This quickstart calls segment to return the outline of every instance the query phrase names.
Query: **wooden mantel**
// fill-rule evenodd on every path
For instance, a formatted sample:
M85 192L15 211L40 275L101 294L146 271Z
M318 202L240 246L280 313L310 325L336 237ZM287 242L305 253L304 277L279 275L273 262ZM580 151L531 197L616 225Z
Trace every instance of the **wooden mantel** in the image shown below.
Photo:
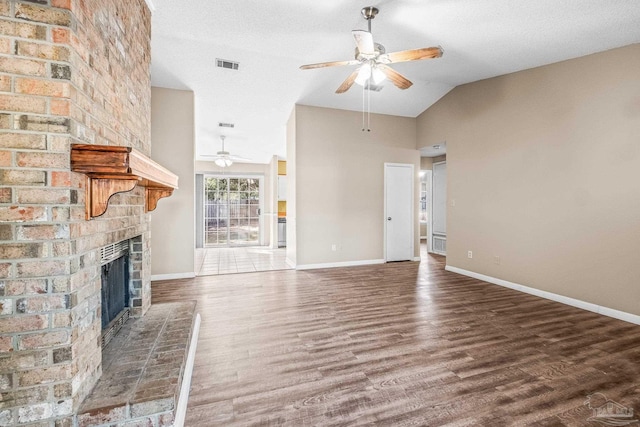
M151 211L155 209L159 199L170 196L178 186L178 176L166 169L132 147L74 144L71 148L71 171L87 174L86 195L86 215L87 219L95 218L105 213L110 197L117 193L131 191L136 185L145 186L145 211Z

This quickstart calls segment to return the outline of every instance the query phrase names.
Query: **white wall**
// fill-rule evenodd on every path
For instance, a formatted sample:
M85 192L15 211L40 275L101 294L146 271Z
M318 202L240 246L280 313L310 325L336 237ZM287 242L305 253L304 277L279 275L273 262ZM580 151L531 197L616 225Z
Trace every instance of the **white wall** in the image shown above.
M174 277L194 277L195 224L194 197L195 191L194 168L194 92L152 87L151 98L151 122L152 158L179 176L179 189L170 197L160 200L156 209L151 214L151 267L152 279L158 279Z

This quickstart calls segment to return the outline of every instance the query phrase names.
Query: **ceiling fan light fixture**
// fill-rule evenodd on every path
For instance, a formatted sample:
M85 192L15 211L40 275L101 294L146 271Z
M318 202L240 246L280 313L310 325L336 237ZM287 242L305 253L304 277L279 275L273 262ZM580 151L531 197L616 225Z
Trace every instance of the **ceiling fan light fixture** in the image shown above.
M368 63L364 63L360 68L358 74L358 75L355 80L356 83L361 86L365 86L372 74L372 68L370 64Z
M222 168L231 166L233 163L230 159L224 158L216 158L214 162L217 166L222 167Z
M383 71L376 67L375 66L372 70L371 75L372 80L375 85L380 85L386 78L386 76Z

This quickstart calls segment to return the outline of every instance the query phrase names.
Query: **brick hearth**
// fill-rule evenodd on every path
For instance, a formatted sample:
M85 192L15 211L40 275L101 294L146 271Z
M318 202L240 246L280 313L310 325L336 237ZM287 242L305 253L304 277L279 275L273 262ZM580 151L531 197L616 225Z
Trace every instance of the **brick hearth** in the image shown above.
M143 318L130 320L103 352L103 375L89 397L83 402L78 415L78 426L83 427L120 424L136 421L141 425L150 425L160 427L172 425L177 404L190 341L193 331L195 302L154 304Z

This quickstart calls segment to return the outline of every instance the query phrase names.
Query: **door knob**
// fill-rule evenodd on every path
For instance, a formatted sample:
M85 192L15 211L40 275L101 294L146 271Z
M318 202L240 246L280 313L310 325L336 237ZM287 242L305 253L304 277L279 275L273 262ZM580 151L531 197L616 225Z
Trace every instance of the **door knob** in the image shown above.
M393 219L390 217L388 217L387 220L390 221Z

